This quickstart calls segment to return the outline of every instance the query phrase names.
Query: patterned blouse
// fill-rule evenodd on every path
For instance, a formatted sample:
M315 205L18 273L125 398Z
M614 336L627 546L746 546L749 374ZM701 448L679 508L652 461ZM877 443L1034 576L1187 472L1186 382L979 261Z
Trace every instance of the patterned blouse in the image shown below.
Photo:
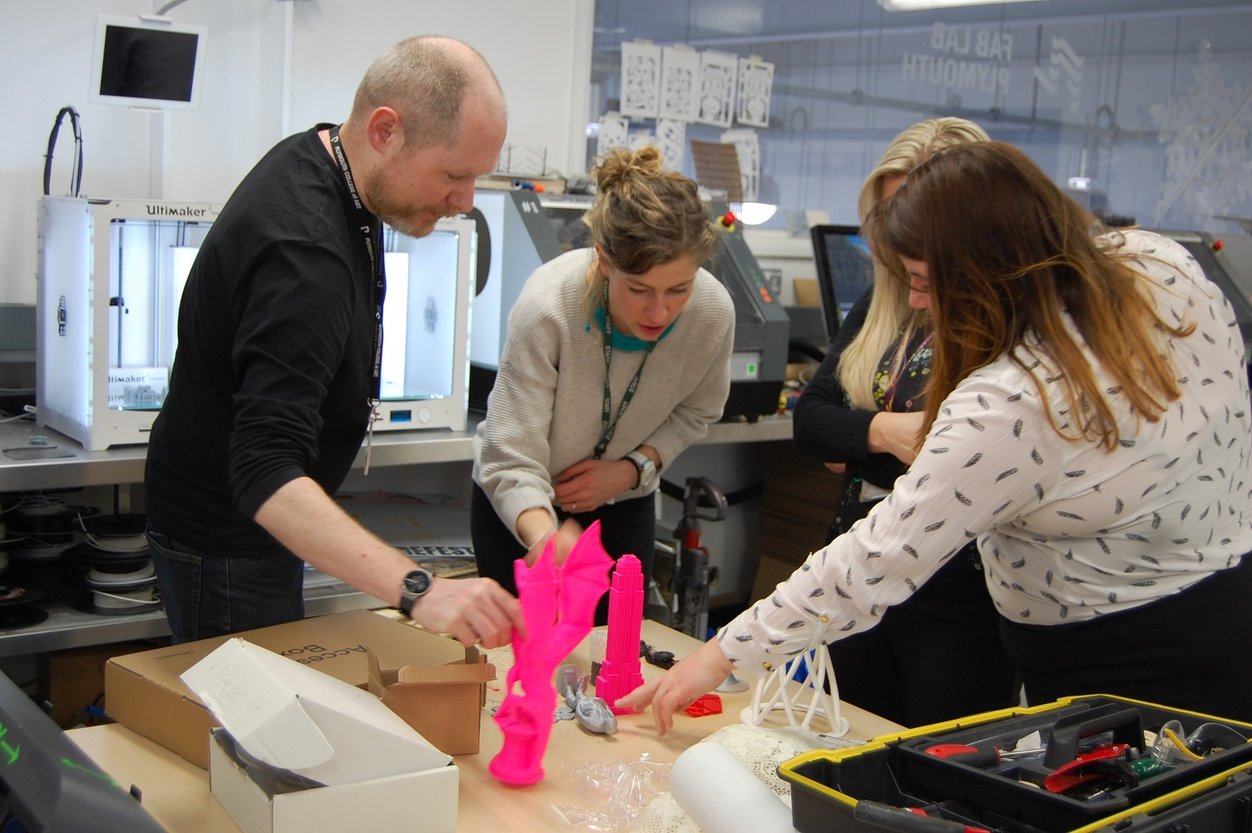
M828 642L874 627L887 607L905 600L970 539L977 540L991 595L1001 614L1014 621L1053 626L1135 607L1182 590L1215 572L1234 566L1252 547L1252 433L1244 346L1229 303L1181 245L1146 231L1126 231L1121 252L1144 256L1131 265L1149 277L1158 310L1166 320L1195 322L1194 334L1165 343L1177 367L1182 394L1154 424L1139 420L1111 382L1104 386L1119 424L1120 443L1111 453L1093 442L1067 440L1050 426L1033 379L1006 356L972 373L946 398L916 461L892 492L846 534L817 551L792 576L720 631L720 648L747 675L762 675L819 639ZM1035 365L1054 413L1065 419L1063 392L1044 366ZM1092 359L1098 381L1107 379Z

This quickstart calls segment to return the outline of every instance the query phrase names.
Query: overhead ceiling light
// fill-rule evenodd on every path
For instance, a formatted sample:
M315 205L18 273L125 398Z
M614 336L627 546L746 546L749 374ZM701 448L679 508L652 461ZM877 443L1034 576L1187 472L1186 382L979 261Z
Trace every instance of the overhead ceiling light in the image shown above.
M976 5L999 4L1004 4L1012 2L1036 2L1040 0L878 0L880 6L888 11L912 11L953 8Z

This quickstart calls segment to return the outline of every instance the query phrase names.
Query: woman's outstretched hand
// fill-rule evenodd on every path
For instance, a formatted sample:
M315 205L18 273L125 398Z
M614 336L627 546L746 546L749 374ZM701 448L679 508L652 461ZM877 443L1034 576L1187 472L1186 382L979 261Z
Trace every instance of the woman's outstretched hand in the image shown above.
M658 736L664 736L672 726L674 712L684 708L701 696L719 686L733 670L733 666L720 649L718 639L714 637L691 655L674 664L665 674L649 681L624 697L618 699L616 705L629 707L639 710L651 706Z

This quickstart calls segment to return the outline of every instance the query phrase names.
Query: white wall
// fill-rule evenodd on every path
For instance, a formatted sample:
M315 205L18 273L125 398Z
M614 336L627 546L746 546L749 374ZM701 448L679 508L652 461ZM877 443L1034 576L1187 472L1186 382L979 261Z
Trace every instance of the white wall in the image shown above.
M35 295L36 204L40 194L48 135L59 108L72 104L81 116L84 146L83 195L105 197L148 197L221 202L264 152L285 134L346 116L358 80L376 53L408 35L435 33L462 38L487 56L501 82L510 111L509 143L547 147L549 167L566 174L581 172L584 158L592 29L592 0L473 0L457 4L419 0L187 0L169 11L174 20L209 27L201 108L156 115L87 102L96 14L137 15L164 5L156 0L55 0L51 2L6 2L0 32L0 97L7 119L5 150L0 156L0 303L34 303ZM67 118L60 129L52 172L51 194L68 193L74 141Z

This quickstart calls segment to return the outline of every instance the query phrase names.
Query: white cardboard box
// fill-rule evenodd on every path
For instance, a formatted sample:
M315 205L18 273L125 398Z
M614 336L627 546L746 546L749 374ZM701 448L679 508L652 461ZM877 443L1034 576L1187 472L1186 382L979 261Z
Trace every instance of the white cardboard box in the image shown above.
M244 833L310 833L314 831L369 831L373 833L456 833L459 772L455 765L339 785L269 796L233 761L216 740L210 740L210 777L212 793L227 810Z
M448 756L433 747L374 696L358 688L235 637L183 673L182 678L250 756L266 764L310 778L327 786L268 796L216 741L209 744L212 792L246 833L306 833L310 830L354 829L406 832L416 828L435 833L455 832L459 774Z

